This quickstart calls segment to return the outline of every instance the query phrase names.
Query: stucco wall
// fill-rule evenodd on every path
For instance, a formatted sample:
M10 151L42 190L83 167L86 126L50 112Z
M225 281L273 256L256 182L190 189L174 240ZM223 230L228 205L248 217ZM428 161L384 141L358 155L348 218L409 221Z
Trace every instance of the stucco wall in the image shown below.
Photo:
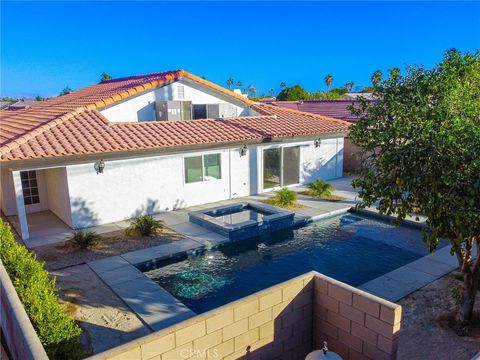
M323 341L327 340L330 349L340 354L345 359L395 359L397 348L396 344L400 327L401 307L318 273L310 272L190 319L94 356L90 360L150 359L179 360L188 358L195 359L264 359L303 360L310 351L321 348Z
M67 170L73 228L80 228L128 219L142 214L182 208L262 192L262 150L271 145L251 145L246 156L241 157L239 147L199 152L183 153L125 160L107 161L104 174L96 174L93 163L69 166ZM283 144L278 146L300 145L300 164L301 182L308 182L317 179L330 179L342 176L341 145L343 140L331 139L324 142L320 148L315 148L312 141ZM185 184L184 179L184 157L204 154L220 152L222 179Z
M16 215L17 213L15 193L13 183L12 172L6 168L2 168L1 173L2 201L2 210L6 216ZM27 214L47 210L49 209L48 196L44 171L39 169L37 172L37 180L40 202L37 204L33 204L25 206Z
M153 121L155 118L155 100L183 100L192 101L193 104L204 104L231 103L237 110L237 115L247 115L248 111L247 106L239 106L238 102L233 103L229 101L227 96L223 96L213 92L211 89L199 85L197 86L181 80L154 90L120 103L101 111L102 114L109 120L113 122L124 122ZM178 86L184 86L184 98L179 98L178 93Z
M53 168L44 170L45 180L47 189L48 197L49 209L64 222L70 226L72 226L71 210L67 177L66 168L62 167L63 168Z

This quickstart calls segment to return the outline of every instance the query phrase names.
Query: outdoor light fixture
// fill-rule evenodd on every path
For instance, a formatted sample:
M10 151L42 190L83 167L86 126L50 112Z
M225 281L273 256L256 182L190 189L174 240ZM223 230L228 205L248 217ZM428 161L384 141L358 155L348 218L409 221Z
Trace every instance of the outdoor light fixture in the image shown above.
M320 147L321 143L321 139L317 139L315 140L314 141L314 145L316 148Z
M95 163L94 166L95 169L97 174L102 173L103 173L105 166L105 161L104 163L103 159L101 159Z
M247 145L244 145L240 150L240 156L246 156L247 154L248 149Z

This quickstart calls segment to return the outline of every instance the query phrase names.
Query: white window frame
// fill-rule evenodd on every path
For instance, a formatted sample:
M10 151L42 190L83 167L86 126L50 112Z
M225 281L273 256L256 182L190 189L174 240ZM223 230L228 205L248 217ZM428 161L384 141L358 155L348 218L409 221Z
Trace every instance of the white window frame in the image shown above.
M211 153L206 153L198 155L193 155L183 156L183 160L182 158L183 164L183 179L184 185L188 185L192 184L222 180L223 176L222 175L222 153L220 152L213 152ZM193 182L187 182L186 179L186 174L185 159L188 158L192 158L194 157L201 157L201 161L202 165L201 170L201 174L202 180ZM220 170L219 175L221 176L217 179L209 179L211 180L206 179L205 174L205 166L204 157L210 155L219 155L220 163Z

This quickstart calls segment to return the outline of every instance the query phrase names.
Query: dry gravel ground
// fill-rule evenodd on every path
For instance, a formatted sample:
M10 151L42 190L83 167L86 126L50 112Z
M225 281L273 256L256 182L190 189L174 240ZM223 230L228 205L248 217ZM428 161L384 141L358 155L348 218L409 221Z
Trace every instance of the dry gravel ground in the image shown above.
M160 234L154 237L144 237L126 236L123 231L117 231L105 234L102 234L102 240L97 243L93 249L82 250L72 241L67 241L61 244L47 245L30 249L36 254L38 259L46 262L45 267L48 271L64 268L71 266L83 264L87 262L126 253L131 251L143 249L184 239L185 237L168 228L164 228Z
M166 227L157 237L129 237L124 235L123 231L118 231L102 235L102 239L94 248L86 250L79 249L77 245L70 240L63 244L41 246L31 250L37 255L38 259L45 262L45 267L56 279L60 299L68 311L84 330L81 339L86 351L90 353L98 353L151 333L145 325L113 291L90 269L86 262L100 259L184 239L181 235Z
M455 278L455 273L450 273L399 301L403 308L402 323L398 354L398 360L427 359L444 360L469 360L480 351L480 323L470 330L470 336L458 336L453 329L448 326L444 316L453 313L455 306L449 290L454 287L461 287L461 281ZM477 294L475 309L480 314L480 295Z
M83 264L51 272L57 279L57 285L61 301L66 305L67 310L84 330L81 340L86 350L90 353L98 353L150 333L150 331L137 317L112 291L108 286L103 283L87 265Z

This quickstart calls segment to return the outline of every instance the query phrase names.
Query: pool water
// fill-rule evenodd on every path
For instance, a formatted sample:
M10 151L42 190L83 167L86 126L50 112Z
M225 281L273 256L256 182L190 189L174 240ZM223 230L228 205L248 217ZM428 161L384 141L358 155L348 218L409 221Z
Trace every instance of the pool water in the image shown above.
M228 224L238 224L249 220L253 220L257 222L262 221L265 214L259 211L255 210L251 210L247 209L248 210L242 210L226 214L215 216L215 218L220 220Z
M314 270L353 286L358 286L410 262L426 254L426 247L421 241L421 232L417 229L403 226L396 227L386 222L350 214L310 224L301 228L276 233L264 238L255 238L236 242L212 251L208 251L199 255L168 260L161 263L159 268L144 273L177 298L196 313L201 313L225 304L310 271Z

